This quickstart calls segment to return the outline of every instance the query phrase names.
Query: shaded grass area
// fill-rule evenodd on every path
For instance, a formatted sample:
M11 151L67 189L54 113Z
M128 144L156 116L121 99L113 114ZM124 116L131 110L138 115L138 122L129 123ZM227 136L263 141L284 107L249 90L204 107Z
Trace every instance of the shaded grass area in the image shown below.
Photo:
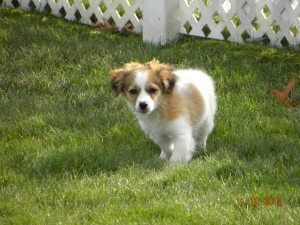
M89 27L75 24L43 14L25 13L20 11L0 8L0 224L41 224L45 223L82 224L142 224L219 224L223 223L280 224L299 224L300 220L300 160L299 156L300 142L300 109L284 107L276 103L269 90L269 86L284 87L291 74L299 78L300 64L300 53L290 50L269 48L257 45L241 45L195 38L183 38L178 43L156 48L142 43L141 38L134 36L126 37L93 31ZM161 61L185 68L203 68L215 79L219 106L216 121L216 128L208 141L207 152L199 150L198 155L189 165L171 167L158 159L159 149L141 132L123 100L112 95L108 85L109 71L129 61L145 62L155 57ZM282 205L264 206L266 198L282 199ZM292 93L293 98L299 96L299 83ZM259 205L253 204L254 199L259 199ZM243 199L242 205L236 199Z

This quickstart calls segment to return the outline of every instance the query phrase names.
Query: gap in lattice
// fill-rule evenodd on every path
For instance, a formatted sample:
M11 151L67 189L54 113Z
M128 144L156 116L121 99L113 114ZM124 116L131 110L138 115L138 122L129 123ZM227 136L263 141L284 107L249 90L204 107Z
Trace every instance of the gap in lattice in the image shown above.
M266 4L262 9L261 11L262 15L266 18L268 18L271 13L271 12L268 6Z
M105 13L107 9L107 7L105 3L103 2L105 1L101 1L99 5L99 7L102 13Z
M209 7L211 4L211 0L202 0L202 1L206 7ZM188 3L189 7L194 0L187 0L187 5Z
M202 0L204 4L206 7L210 7L211 5L211 0Z
M232 18L231 20L233 24L235 27L236 29L241 23L241 21L237 15L236 13Z
M90 18L91 22L95 24L99 21L98 20L95 14L96 13L93 13Z
M198 22L202 17L202 15L199 9L197 7L193 12L194 19L195 18Z
M128 0L129 5L131 5L137 0Z
M123 28L122 27L121 34L126 35L132 34L133 33L134 27L133 23L130 21L132 20L128 20Z
M120 17L122 17L125 13L124 7L120 4L119 4L116 9L117 12Z
M279 25L274 22L273 22L271 26L273 32L276 34L281 30Z
M242 36L243 41L248 41L246 40L250 39L250 36L248 32L246 31L248 30L244 30L242 34L241 33L241 38Z
M262 41L261 42L266 45L269 45L271 41L267 34L265 33L262 37Z
M85 9L87 10L89 8L90 4L88 0L82 0L82 3Z
M280 42L283 47L288 47L289 45L289 43L287 39L285 38L287 37L283 37L283 38Z
M52 10L49 4L47 2L44 8L44 12L49 13L47 14L51 14Z
M251 22L252 26L256 31L259 30L259 29L261 25L259 23L258 19L255 17L253 21Z
M219 12L215 12L212 17L213 21L214 19L215 24L218 24L221 20L221 16L217 13Z
M225 12L225 13L229 13L228 12L231 8L231 2L229 0L225 0L222 5L221 5L223 9Z
M65 18L66 14L66 12L63 6L59 11L59 12L61 16L61 17Z
M293 9L294 10L295 10L299 3L298 0L292 0L291 5L291 6Z
M207 25L203 26L202 30L206 38L207 37L208 37L211 32L211 31L208 25L206 24Z
M108 22L108 23L114 27L116 26L116 24L113 18L114 17L109 17Z
M190 6L193 1L194 0L187 0L187 4Z
M70 6L72 6L74 4L74 0L67 0Z
M185 29L187 34L189 34L192 29L192 27L189 22L190 21L186 21L186 22L183 26Z
M134 13L135 15L138 19L139 20L141 20L143 18L143 14L141 9L139 8L138 7Z
M33 1L30 1L29 6L30 10L32 11L36 10L37 7L36 6Z
M223 27L225 28L221 31L221 33L225 41L226 40L227 41L229 39L230 35L230 33L227 27Z
M20 5L19 1L17 0L12 0L12 3L15 8L19 7Z
M76 21L79 22L80 21L82 17L79 10L76 10L75 15L74 13Z
M297 36L299 32L296 26L294 24L290 29L290 31L293 37L296 37Z

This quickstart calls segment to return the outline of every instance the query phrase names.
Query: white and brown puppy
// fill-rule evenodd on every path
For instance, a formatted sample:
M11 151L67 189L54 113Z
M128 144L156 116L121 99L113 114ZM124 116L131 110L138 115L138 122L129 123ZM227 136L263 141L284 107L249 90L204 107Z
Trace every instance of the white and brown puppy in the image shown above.
M142 129L160 147L161 151L160 157L163 159L170 159L170 162L188 162L192 158L196 144L205 148L207 139L214 126L214 118L216 110L216 99L213 80L205 73L199 70L174 70L172 66L153 60L145 64L135 63L136 62L125 64L123 68L116 69L111 72L111 86L118 96L121 92L126 98L129 106L135 114Z

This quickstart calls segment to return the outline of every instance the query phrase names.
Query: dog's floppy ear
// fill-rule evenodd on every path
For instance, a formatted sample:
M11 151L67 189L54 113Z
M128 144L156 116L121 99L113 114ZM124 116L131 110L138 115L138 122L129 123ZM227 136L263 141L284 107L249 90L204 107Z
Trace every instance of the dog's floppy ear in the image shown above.
M113 90L116 94L117 97L123 90L124 86L124 81L126 77L131 72L128 70L123 68L119 68L111 71L111 81L110 79L111 86Z
M164 89L165 93L172 93L175 87L176 82L178 78L177 77L173 72L172 70L161 70L160 72L160 76Z
M151 61L147 63L148 68L157 74L162 83L163 89L165 93L172 93L175 87L176 82L178 78L177 77L173 72L173 70L174 70L172 66L168 64L163 64L158 61L154 59L154 60Z
M124 91L124 87L126 87L127 80L128 76L138 70L145 70L145 67L141 64L137 62L129 62L131 63L126 63L122 68L116 69L111 71L111 86L117 96L122 92Z

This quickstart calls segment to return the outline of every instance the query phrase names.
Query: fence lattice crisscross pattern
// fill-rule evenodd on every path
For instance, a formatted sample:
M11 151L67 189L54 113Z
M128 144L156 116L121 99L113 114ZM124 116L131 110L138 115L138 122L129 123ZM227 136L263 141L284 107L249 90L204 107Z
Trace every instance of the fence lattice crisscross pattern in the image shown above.
M171 20L179 23L179 30L176 24L177 33L192 35L209 38L229 41L241 43L249 41L263 41L279 47L286 46L299 46L300 42L300 0L178 0L174 1L160 0L2 0L4 5L10 7L19 7L25 10L35 9L41 11L48 11L57 16L73 21L77 21L85 24L102 23L105 19L111 22L120 30L130 22L134 27L133 31L138 33L142 31L143 26L149 26L153 31L151 37L158 36L154 39L160 40L162 34L158 33L155 29L158 24L150 25L144 21L150 18L142 18L142 10L148 10L144 8L145 2L155 4L153 8L158 7L163 7L165 11L165 15L159 15L156 21L165 20L165 23L160 25L165 31L159 30L164 33L172 23L166 21ZM168 7L170 9L179 8L178 13L168 11ZM156 13L149 12L150 8L147 12L148 17ZM166 15L171 18L165 19ZM175 8L169 5L174 4Z
M41 11L51 11L52 14L56 16L63 17L68 20L81 22L82 23L91 25L94 21L94 23L98 22L102 23L104 19L108 20L112 23L119 29L121 29L129 22L134 26L134 32L140 33L142 29L141 4L141 0L130 1L124 0L55 0L4 0L4 4L7 6L12 7L20 6L21 9L28 10L35 9Z
M291 45L296 45L300 43L300 0L188 0L180 0L180 7L181 14L180 21L180 32L186 34L222 40L229 40L234 42L255 41L264 40L268 42L272 45L280 46Z

